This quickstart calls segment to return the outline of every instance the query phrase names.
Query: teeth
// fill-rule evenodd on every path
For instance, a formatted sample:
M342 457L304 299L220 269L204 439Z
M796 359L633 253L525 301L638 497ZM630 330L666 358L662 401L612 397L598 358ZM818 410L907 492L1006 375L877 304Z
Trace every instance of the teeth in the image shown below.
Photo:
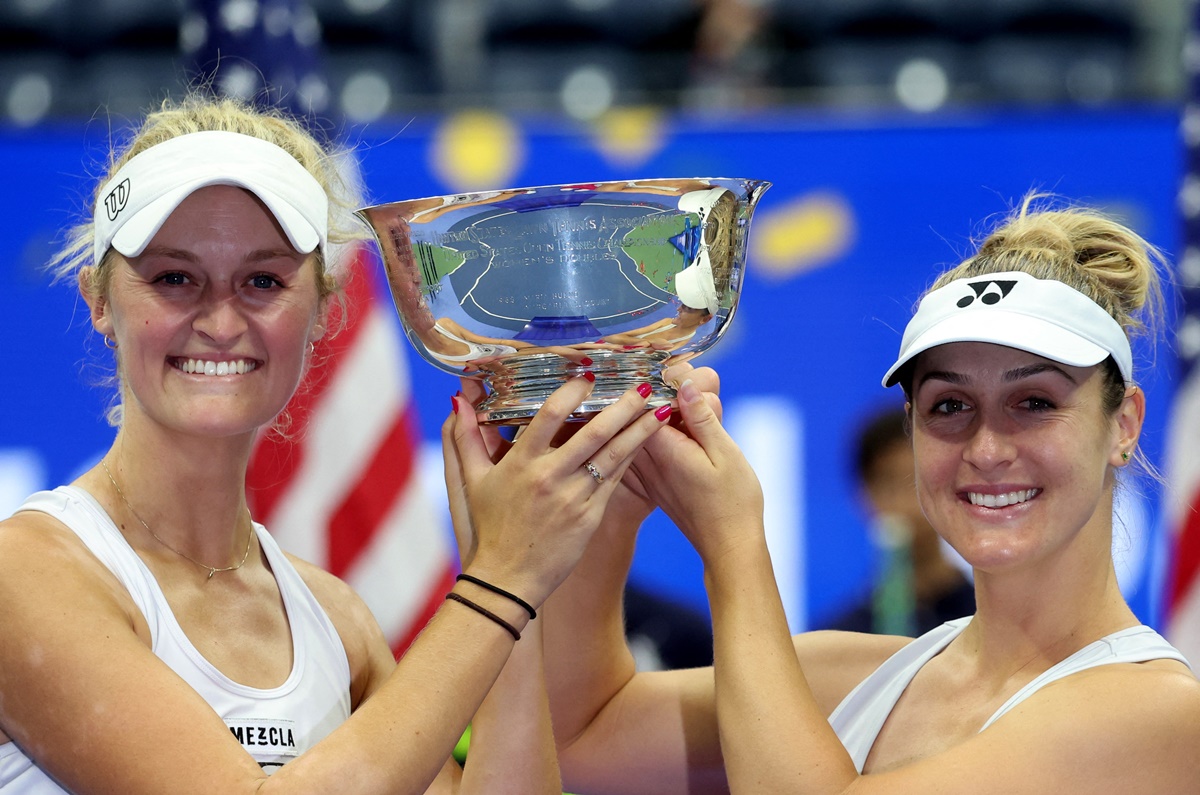
M1001 494L984 494L969 492L968 497L971 504L991 508L1004 507L1025 502L1034 497L1040 491L1036 489L1028 489Z
M200 374L208 376L224 376L238 374L244 374L255 369L256 365L253 361L240 360L219 362L191 359L187 359L176 365L183 371L190 374Z

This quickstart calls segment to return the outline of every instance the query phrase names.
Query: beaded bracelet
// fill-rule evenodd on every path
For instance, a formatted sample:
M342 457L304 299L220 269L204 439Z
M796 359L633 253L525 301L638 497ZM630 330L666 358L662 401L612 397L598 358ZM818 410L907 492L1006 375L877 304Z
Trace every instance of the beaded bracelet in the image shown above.
M528 603L514 594L482 580L469 574L462 573L456 577L456 581L467 581L507 598L516 603L526 610L529 615L531 620L536 619L537 615L535 609Z
M485 616L501 626L511 634L515 641L519 641L521 637L520 632L513 626L499 616L472 601L453 592L446 594L446 600L451 600L460 603Z

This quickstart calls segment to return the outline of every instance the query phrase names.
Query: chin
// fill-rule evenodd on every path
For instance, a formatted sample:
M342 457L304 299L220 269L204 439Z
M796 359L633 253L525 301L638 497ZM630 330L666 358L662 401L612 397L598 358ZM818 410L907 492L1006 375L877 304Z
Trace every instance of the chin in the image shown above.
M272 414L258 411L250 412L234 412L226 410L215 410L209 409L190 412L173 424L180 431L187 434L215 439L257 434L263 428L269 425L278 417L279 411Z
M1031 561L1038 553L1037 545L1030 543L1021 543L1019 539L1007 539L998 543L968 544L965 549L958 549L959 554L977 571L996 573L1014 569Z

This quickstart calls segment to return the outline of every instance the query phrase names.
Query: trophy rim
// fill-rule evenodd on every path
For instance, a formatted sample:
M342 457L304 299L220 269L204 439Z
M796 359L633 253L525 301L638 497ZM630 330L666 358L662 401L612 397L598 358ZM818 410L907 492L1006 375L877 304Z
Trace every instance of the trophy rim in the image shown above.
M750 190L764 191L774 185L772 181L752 178L736 177L660 177L650 178L612 179L599 182L567 182L528 186L522 186L497 189L481 189L445 193L374 203L362 206L355 210L355 214L361 215L371 210L413 202L419 202L450 197L467 197L480 196L496 190L515 191L534 191L584 185L624 184L635 183L649 185L677 182L683 180L744 183L750 186Z

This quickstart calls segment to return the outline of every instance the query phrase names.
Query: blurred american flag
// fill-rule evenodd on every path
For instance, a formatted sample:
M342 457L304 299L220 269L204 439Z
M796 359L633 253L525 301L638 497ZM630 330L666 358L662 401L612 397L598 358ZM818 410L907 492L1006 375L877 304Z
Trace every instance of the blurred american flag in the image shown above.
M1193 5L1191 34L1185 48L1185 63L1189 90L1181 127L1186 149L1185 172L1180 195L1184 251L1180 259L1179 278L1182 301L1176 336L1179 366L1178 387L1172 410L1166 467L1170 482L1169 520L1174 530L1172 568L1167 608L1167 633L1171 641L1195 664L1200 664L1200 368L1196 365L1200 352L1200 35L1200 5Z
M285 436L274 432L261 437L253 451L248 478L251 510L286 550L343 578L366 600L399 656L425 624L452 585L457 563L442 516L423 495L416 469L421 440L411 395L405 345L391 307L380 298L379 269L371 248L361 243L329 254L345 285L344 322L330 324L339 331L317 342L312 366L287 411L291 419ZM192 0L181 28L181 44L198 77L209 80L217 93L273 103L306 120L319 139L327 137L336 124L328 112L330 92L321 69L319 22L304 0Z

